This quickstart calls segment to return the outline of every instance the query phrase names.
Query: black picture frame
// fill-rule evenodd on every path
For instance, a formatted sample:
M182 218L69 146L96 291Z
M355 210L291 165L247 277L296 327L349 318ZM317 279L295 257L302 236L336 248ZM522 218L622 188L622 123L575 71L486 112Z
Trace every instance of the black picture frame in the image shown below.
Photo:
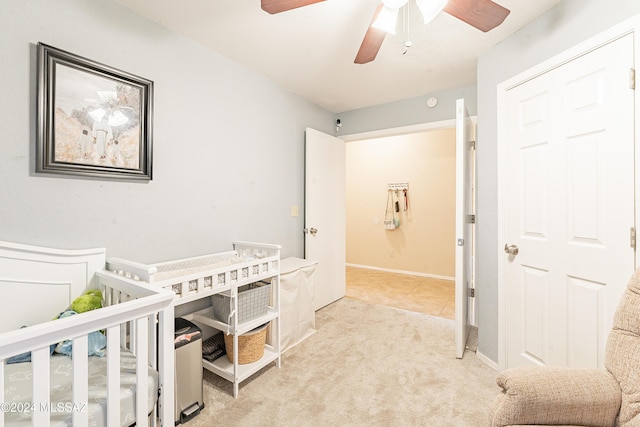
M132 180L152 180L152 142L153 82L149 80L42 43L38 43L37 124L36 172Z

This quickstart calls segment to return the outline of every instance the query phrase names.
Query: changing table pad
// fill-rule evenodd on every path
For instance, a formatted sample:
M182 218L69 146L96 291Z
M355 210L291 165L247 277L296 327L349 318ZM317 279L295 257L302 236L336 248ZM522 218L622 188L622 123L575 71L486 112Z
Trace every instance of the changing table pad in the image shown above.
M106 364L106 357L90 356L88 366L89 379L88 390L88 396L89 426L101 427L106 425L106 395L107 391ZM129 426L135 423L136 360L134 355L125 350L121 350L120 426ZM32 403L32 377L31 362L5 365L5 402L14 403ZM60 402L72 402L72 359L68 356L56 354L50 357L51 392L50 399L52 406ZM147 393L149 409L155 405L158 394L158 373L150 367L148 371L149 385ZM31 417L29 413L5 413L5 426L31 426ZM53 412L51 416L51 426L73 426L73 412Z

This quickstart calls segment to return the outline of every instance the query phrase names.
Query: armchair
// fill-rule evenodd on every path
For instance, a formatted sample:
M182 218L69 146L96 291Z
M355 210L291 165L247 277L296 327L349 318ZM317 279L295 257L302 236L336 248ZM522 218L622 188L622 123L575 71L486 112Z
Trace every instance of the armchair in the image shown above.
M640 268L631 278L615 314L612 330L608 338L605 354L605 369L581 369L575 368L529 367L508 369L498 374L497 383L503 390L491 409L490 427L543 425L550 426L618 426L631 427L640 426Z

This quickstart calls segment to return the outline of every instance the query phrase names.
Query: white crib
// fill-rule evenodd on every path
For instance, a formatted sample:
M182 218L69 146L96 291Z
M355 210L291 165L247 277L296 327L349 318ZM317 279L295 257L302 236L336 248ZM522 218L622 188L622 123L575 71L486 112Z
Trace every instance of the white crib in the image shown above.
M105 249L77 250L59 250L0 241L0 290L3 296L0 302L0 381L0 427L18 424L10 418L16 412L30 412L30 425L40 427L59 425L87 426L95 423L93 408L97 408L101 418L97 424L111 427L134 423L138 426L174 425L174 356L173 333L174 325L173 292L105 271ZM90 362L98 356L87 356L89 333L104 330L107 338L106 356L100 362L106 365L104 398L90 402L89 372ZM31 351L30 365L32 381L31 395L28 401L10 400L5 390L10 382L4 372L12 372L6 362L10 357ZM106 300L103 308L56 320L51 320L87 288L101 289ZM52 369L54 358L67 358L71 380L72 398L66 402L55 401ZM121 362L136 371L128 392L132 391L132 415L121 415L121 402L124 386L121 382ZM50 355L50 345L73 339L72 358ZM146 399L135 398L150 387L152 391ZM158 394L151 394L156 380Z

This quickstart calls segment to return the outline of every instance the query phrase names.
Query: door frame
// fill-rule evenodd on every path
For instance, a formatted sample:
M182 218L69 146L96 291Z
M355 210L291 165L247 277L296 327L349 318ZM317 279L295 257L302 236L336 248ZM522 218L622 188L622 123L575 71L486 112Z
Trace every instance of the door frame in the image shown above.
M498 245L496 249L498 256L498 370L506 370L507 352L506 338L507 334L506 325L506 258L503 252L503 248L507 238L506 222L507 214L507 186L509 182L509 178L506 173L507 131L506 115L507 95L509 90L605 45L628 34L634 34L634 57L638 58L640 51L637 34L640 34L640 15L635 16L548 59L497 85L497 156L498 186L497 197ZM637 228L640 215L638 211L638 202L640 198L639 174L636 172L634 186L636 213L634 220ZM636 95L634 100L635 116L634 120L636 129L640 123L640 98ZM640 161L640 150L636 149L634 163L637 172ZM636 249L635 260L635 265L638 266L639 255ZM638 86L638 75L636 81L636 91L640 90Z
M433 131L441 129L445 129L456 128L456 117L445 120L421 123L420 124L383 129L358 133L337 136L346 143L355 141L385 137L403 135ZM476 298L470 298L468 309L468 318L470 326L477 326L477 319ZM475 286L475 273L477 269L476 261L477 257L473 255L471 269L473 276L473 286ZM475 136L475 127L477 124L477 116L473 114L470 118L474 130L473 133ZM471 249L475 255L475 247ZM474 188L474 194L478 193ZM452 241L452 246L456 243Z
M455 254L455 296L454 300L455 312L455 334L456 357L463 358L467 344L470 329L472 313L469 309L471 304L475 304L475 298L471 295L471 290L475 291L474 265L475 253L475 220L471 221L469 215L475 218L476 212L475 194L476 190L475 137L475 130L474 125L471 121L464 98L456 100L456 148L455 152L456 160L455 172L456 176L456 202L455 206L456 228L455 235L456 239Z

